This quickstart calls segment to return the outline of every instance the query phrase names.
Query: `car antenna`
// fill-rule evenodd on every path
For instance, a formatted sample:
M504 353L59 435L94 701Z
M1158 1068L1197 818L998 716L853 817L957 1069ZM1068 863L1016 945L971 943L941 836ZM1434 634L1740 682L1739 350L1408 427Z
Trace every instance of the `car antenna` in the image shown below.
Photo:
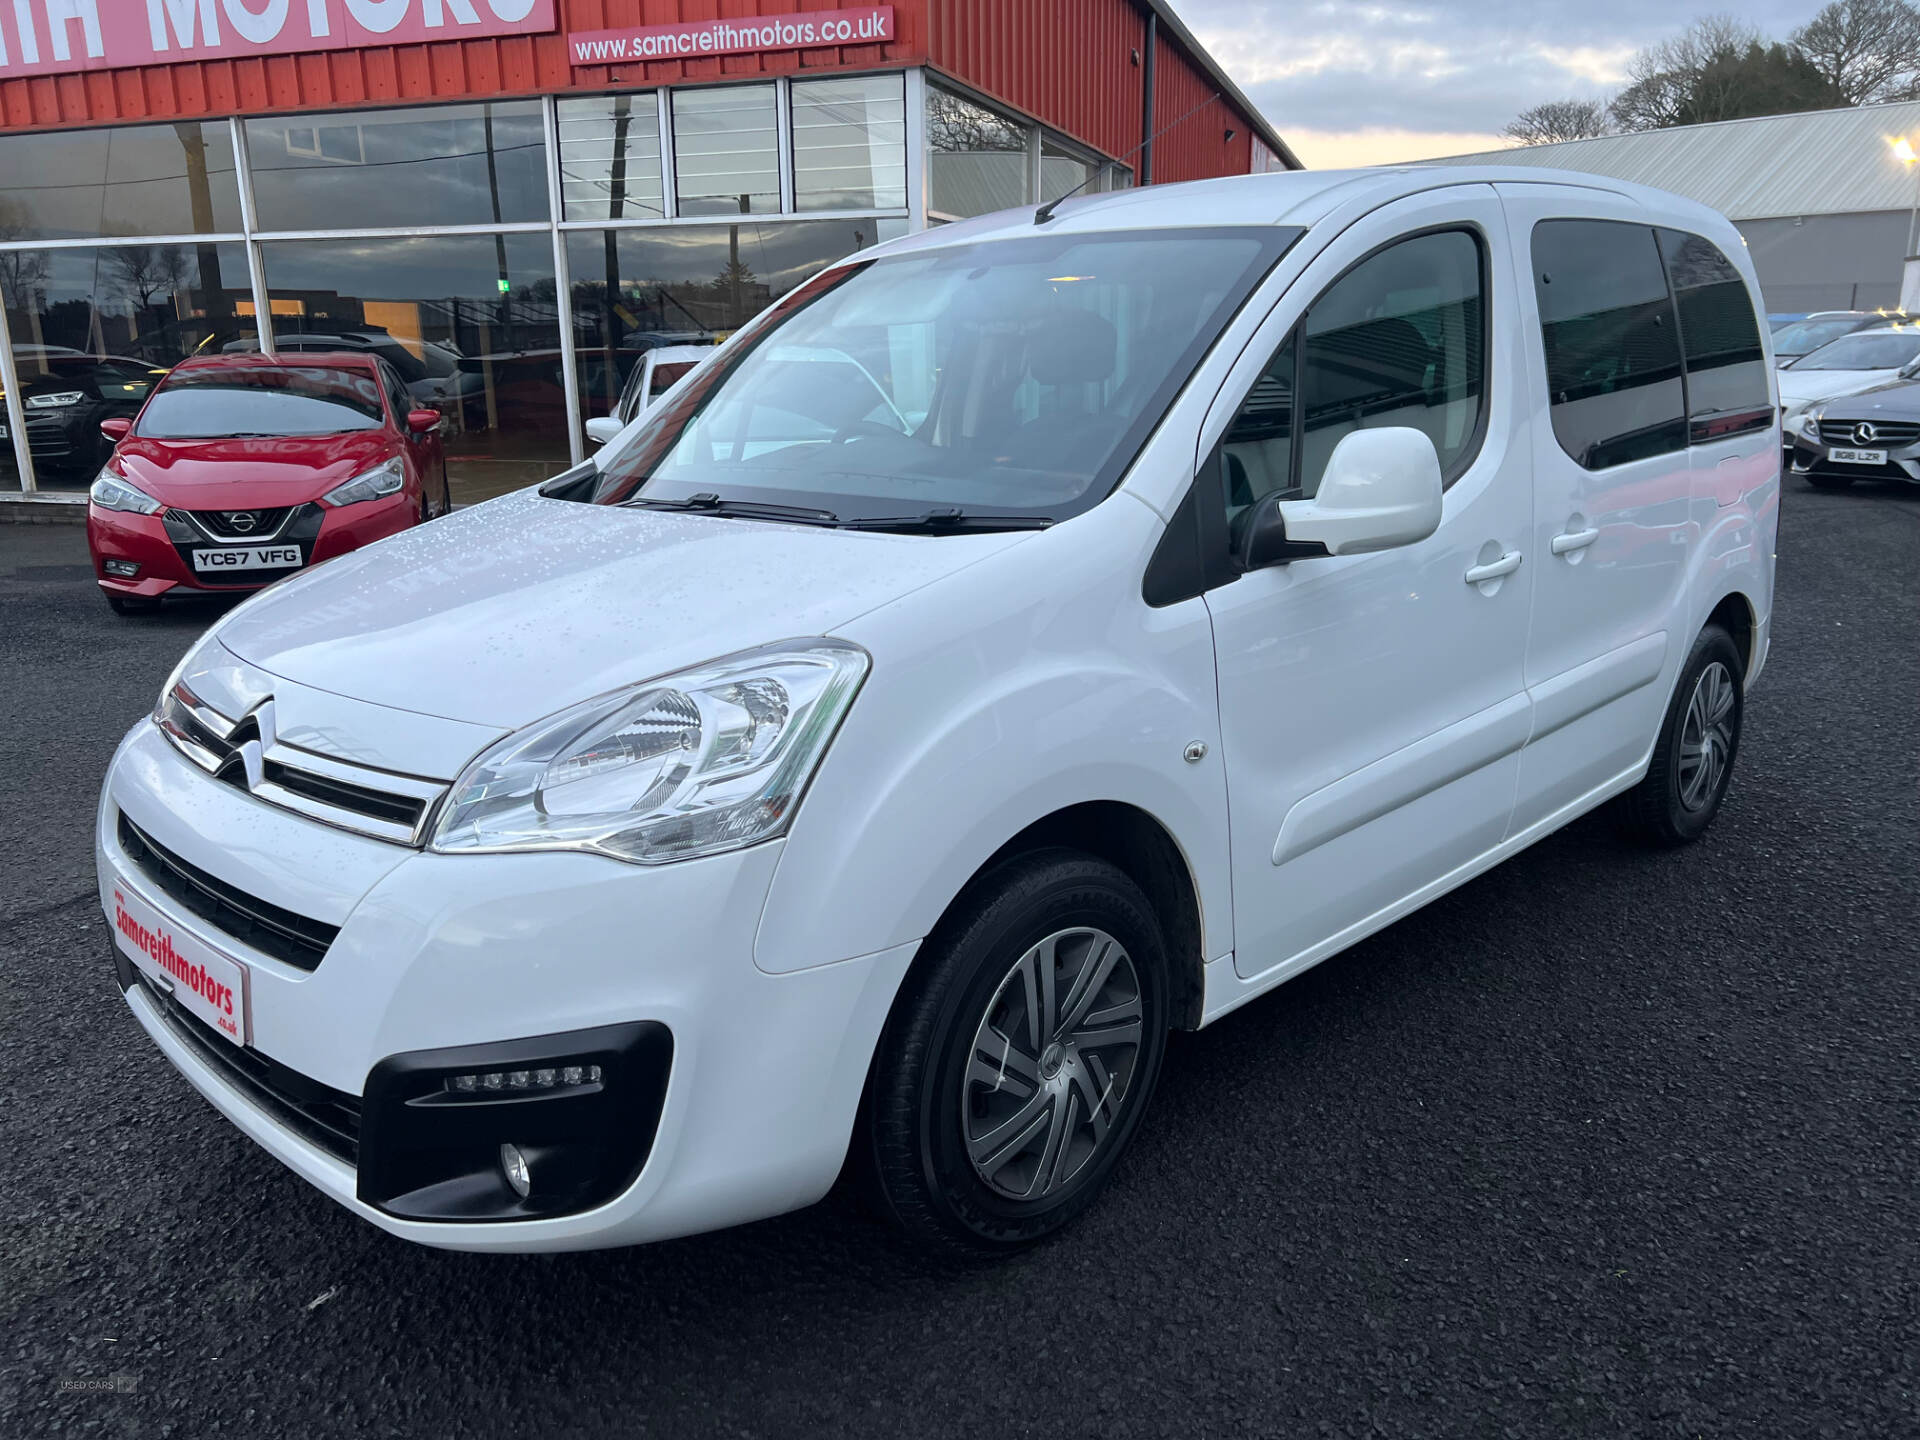
M1115 158L1115 164L1131 159L1148 145L1202 109L1222 99L1221 94L1215 93L1156 131L1126 153ZM1037 226L1046 224L1052 219L1055 209L1090 183L1098 172L1097 168L1077 185L1062 195L1039 206L1035 212L1033 223Z

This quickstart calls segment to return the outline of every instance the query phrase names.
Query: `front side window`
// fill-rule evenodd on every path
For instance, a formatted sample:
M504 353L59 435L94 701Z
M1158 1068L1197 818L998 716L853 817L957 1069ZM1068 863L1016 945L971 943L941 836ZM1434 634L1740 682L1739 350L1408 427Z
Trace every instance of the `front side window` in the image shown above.
M1299 232L1260 228L1038 236L912 252L830 272L780 303L731 358L690 381L620 453L604 460L598 501L683 501L692 495L806 507L844 521L948 511L1049 521L1077 513L1104 498L1193 367L1261 275Z
M1687 437L1679 336L1661 258L1651 227L1611 221L1547 220L1535 226L1531 245L1537 299L1544 342L1551 421L1562 450L1586 469L1595 470L1685 449Z
M180 440L322 435L381 428L385 421L379 382L372 373L310 366L288 365L182 370L169 375L140 414L136 432L143 437Z
M1410 237L1361 261L1322 293L1280 346L1230 424L1222 442L1223 477L1230 515L1276 491L1291 499L1312 498L1338 441L1358 429L1397 425L1419 429L1432 440L1448 484L1465 469L1476 447L1484 398L1487 342L1480 242L1470 233L1457 229Z
M1742 278L1721 250L1702 236L1662 228L1658 233L1660 246L1679 313L1692 440L1699 443L1767 427L1772 420L1772 403L1767 380L1768 369L1753 306Z

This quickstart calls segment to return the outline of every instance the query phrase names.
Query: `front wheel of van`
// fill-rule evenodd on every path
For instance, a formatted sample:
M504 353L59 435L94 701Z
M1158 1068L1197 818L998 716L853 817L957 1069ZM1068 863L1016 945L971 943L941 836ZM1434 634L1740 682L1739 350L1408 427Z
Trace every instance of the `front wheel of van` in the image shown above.
M1744 710L1744 661L1730 635L1718 625L1707 625L1698 636L1674 692L1645 779L1622 797L1627 828L1639 838L1661 846L1678 846L1696 840L1711 824L1723 800L1738 750Z
M1050 849L1011 859L980 878L927 944L891 1014L875 1058L860 1139L869 1183L883 1212L929 1249L956 1255L1004 1254L1061 1229L1092 1203L1137 1129L1161 1067L1169 1022L1168 963L1158 922L1144 894L1122 870L1077 851Z

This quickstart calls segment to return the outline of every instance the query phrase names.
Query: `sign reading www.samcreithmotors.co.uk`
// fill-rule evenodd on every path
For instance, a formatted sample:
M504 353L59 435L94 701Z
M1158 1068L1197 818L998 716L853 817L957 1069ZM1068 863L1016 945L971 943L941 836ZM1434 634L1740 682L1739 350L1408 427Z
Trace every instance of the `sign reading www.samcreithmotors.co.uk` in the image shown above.
M299 52L551 32L556 27L555 0L14 0L0 6L0 79L205 59L230 59Z
M587 32L570 32L567 38L570 60L576 66L694 58L890 41L895 38L893 6L868 6L758 18L738 18Z

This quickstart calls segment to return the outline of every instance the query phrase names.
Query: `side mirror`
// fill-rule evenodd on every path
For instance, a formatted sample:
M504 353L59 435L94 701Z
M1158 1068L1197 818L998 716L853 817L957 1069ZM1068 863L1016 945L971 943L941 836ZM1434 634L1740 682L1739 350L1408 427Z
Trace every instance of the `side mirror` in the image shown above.
M1312 499L1287 501L1271 495L1254 508L1243 530L1239 560L1245 570L1315 555L1352 555L1414 544L1436 532L1443 512L1442 480L1437 452L1426 434L1409 426L1356 430L1342 438L1329 458L1316 495Z
M117 444L130 433L133 422L130 417L112 417L101 421L99 427L102 433L108 440Z
M442 419L441 413L437 410L424 408L410 410L407 415L407 424L410 432L417 435L430 434L437 430Z
M616 416L601 416L588 419L584 427L587 438L597 445L604 445L613 439L625 426Z

